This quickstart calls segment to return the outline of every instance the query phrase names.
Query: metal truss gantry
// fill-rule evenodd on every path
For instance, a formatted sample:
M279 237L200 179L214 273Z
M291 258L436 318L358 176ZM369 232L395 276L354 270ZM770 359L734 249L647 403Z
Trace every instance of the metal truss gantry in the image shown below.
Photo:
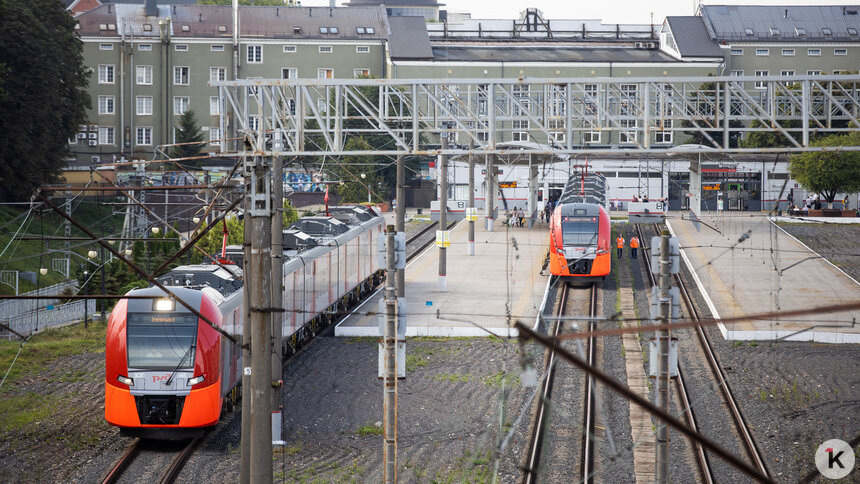
M796 152L840 149L857 151L860 147L819 148L810 146L810 135L817 133L844 133L860 131L860 75L837 75L831 76L539 79L451 79L429 80L388 79L326 80L244 80L211 82L219 87L221 151L271 156L354 155L525 154L637 154L666 153L685 132L699 132L707 144L686 149L688 153L721 151L731 153ZM788 148L730 148L730 140L740 133L777 132L787 140ZM348 150L345 142L355 135L373 135L390 141L384 149ZM223 133L245 134L246 141L234 148ZM440 133L448 133L449 147L442 151L439 141Z

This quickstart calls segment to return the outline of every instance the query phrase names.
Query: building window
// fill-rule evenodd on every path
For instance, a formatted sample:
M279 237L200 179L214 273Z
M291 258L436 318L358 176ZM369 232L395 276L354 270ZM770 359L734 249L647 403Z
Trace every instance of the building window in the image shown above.
M671 131L672 125L672 120L664 120L662 127L657 128L658 130L655 135L655 142L663 144L671 144L673 140L673 132Z
M99 44L99 50L113 50L113 44L109 43L103 43Z
M287 106L289 110L290 115L295 115L296 113L296 106L295 99L287 99Z
M619 133L619 143L624 144L632 144L637 142L637 138L638 132L632 129L637 127L637 120L620 120L619 123L621 130Z
M807 73L808 76L817 76L821 75L821 70L808 70Z
M186 96L177 96L173 98L174 115L181 115L188 111L190 103L190 98Z
M152 66L148 65L137 65L136 68L136 83L139 85L152 85L152 79L153 71Z
M550 137L550 141L556 144L563 144L566 142L565 121L560 119L555 119L547 121L547 127L549 131Z
M811 56L820 56L821 54L821 49L808 49L808 55Z
M529 141L529 135L528 131L529 127L529 120L513 120L512 123L512 141Z
M333 79L334 77L334 70L331 68L319 68L318 70L318 74L317 78L320 79Z
M211 128L210 126L209 133L209 138L210 144L220 144L221 139L220 128Z
M296 51L296 46L294 45L284 45L283 48L283 53L295 53Z
M834 55L837 56L843 56L847 55L847 49L846 49L842 48L844 49L834 49Z
M782 51L781 51L783 56L794 56L795 54L795 49L791 48L792 49L782 49Z
M601 131L585 131L583 134L583 139L584 143L589 144L597 144L601 142Z
M368 46L356 46L356 53L369 53L370 51L370 47Z
M370 77L370 70L366 68L358 68L354 69L354 76L355 78L364 77Z
M796 27L795 30L797 35L800 37L806 36L806 29L802 27Z
M331 53L334 51L333 50L332 46L319 46L319 53Z
M756 49L756 56L769 56L769 49Z
M115 80L114 77L115 69L115 65L98 65L98 84L114 84Z
M103 115L111 115L115 114L115 96L98 96L98 114Z
M137 96L136 101L136 115L152 115L152 108L153 96Z
M769 70L756 70L755 73L755 77L760 77L769 76ZM766 89L768 84L764 81L756 81L755 84L755 88L758 89Z
M744 31L747 36L754 36L755 34L753 29L751 28L744 28Z
M99 144L104 145L115 145L115 128L111 127L99 126Z
M174 85L189 85L189 74L190 68L186 66L174 66Z
M213 52L223 52L224 50L224 45L211 45L209 49Z
M857 36L858 34L858 32L856 28L850 27L846 29L848 30L847 31L850 36Z
M281 78L284 79L297 79L298 77L297 72L297 68L295 68L285 67L281 69Z
M247 52L246 59L247 63L263 63L263 58L262 45L248 45L246 52Z
M248 126L249 130L258 130L260 126L260 120L259 116L254 115L250 115L248 118Z
M210 115L220 115L220 104L218 96L209 96L209 107Z
M188 51L188 45L186 44L175 44L175 51L179 52L183 52Z
M210 67L210 81L222 81L226 80L226 67Z
M326 100L321 98L317 100L317 108L320 114L326 114L328 111L328 104Z
M744 72L743 70L732 70L731 72L730 70L730 75L734 77L742 77Z
M779 29L775 27L771 27L769 30L771 36L780 36L780 31Z
M796 72L794 71L796 70L781 70L780 73L781 76L794 76ZM788 86L789 86L794 83L792 82L794 81L785 81L784 80L783 85Z
M152 127L136 127L136 145L152 145Z
M823 35L828 36L832 35L832 32L830 28L826 28L826 27L821 29L823 34Z
M732 56L742 56L744 51L742 50L744 49L732 49L731 48L730 53Z
M151 51L152 49L152 45L150 44L139 44L138 46L138 50L141 51Z

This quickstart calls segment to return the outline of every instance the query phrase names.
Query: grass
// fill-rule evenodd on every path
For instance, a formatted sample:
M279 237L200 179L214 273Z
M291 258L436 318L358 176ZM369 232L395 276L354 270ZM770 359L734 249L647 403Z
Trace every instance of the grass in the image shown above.
M58 398L52 395L41 395L34 392L28 392L22 395L8 396L0 399L0 429L6 431L10 431L18 429L22 427L31 425L47 417L56 411L56 405Z
M464 383L469 381L470 377L470 374L453 374L443 373L435 376L434 379L438 381L446 381L456 383L460 382Z
M4 386L15 383L26 377L37 374L47 369L57 358L85 353L104 352L106 325L97 321L89 324L89 329L85 329L82 323L45 331L35 335L25 344L14 366L12 366ZM19 349L20 343L11 341L0 340L0 372L5 372L9 368ZM57 378L61 382L70 382L79 381L83 376L83 372L66 372Z
M482 379L483 384L491 388L502 388L503 385L509 388L515 384L519 384L520 380L519 376L513 373L507 373L503 371L496 372L498 373L487 376Z
M379 435L379 436L383 435L384 431L383 426L377 426L374 424L367 424L359 427L355 432L356 435L364 436L371 435Z
M468 449L457 461L452 469L445 471L436 471L429 482L433 484L477 483L487 483L492 482L492 451L479 452L474 455ZM422 474L426 476L426 470Z

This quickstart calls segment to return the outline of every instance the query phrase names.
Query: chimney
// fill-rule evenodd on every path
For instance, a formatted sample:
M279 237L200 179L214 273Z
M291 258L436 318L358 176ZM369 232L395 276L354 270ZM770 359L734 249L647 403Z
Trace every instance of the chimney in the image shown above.
M788 19L788 10L787 7L784 11L784 18Z
M157 0L145 0L145 16L158 16Z
M330 0L330 8L334 8L336 5L336 1L334 0Z

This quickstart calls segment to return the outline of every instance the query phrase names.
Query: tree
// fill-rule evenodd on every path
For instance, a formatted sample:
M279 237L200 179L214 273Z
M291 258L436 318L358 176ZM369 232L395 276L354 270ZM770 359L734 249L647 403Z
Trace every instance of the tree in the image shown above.
M179 118L179 125L176 132L176 142L180 146L175 146L169 155L173 158L178 158L193 157L199 155L202 150L204 136L197 122L194 112L191 110L186 110ZM196 142L202 142L198 144L181 144L184 143L194 143Z
M74 30L76 22L64 8L63 3L57 0L1 0L0 5L0 57L4 65L0 72L2 89L6 100L0 104L0 131L3 135L3 141L0 145L0 189L6 197L13 199L28 199L34 189L42 184L56 181L63 169L68 152L68 139L75 138L79 125L86 123L86 110L90 104L90 97L87 91L88 73L83 64L83 45Z
M808 152L792 155L789 169L792 178L796 180L809 191L821 194L828 203L832 204L837 194L845 192L852 193L860 191L860 152L852 151L823 151L819 152ZM855 146L860 145L860 134L854 133L848 135L832 135L811 143L815 147L832 147Z

